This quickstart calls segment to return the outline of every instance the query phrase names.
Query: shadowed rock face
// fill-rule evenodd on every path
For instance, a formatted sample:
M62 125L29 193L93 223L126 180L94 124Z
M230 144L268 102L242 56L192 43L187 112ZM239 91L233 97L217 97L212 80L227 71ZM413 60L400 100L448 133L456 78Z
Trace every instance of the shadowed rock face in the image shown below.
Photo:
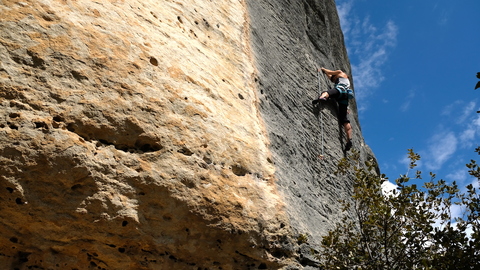
M334 2L328 1L198 1L23 1L2 0L0 6L0 187L0 264L9 269L215 269L303 269L315 264L309 252L338 218L338 199L348 197L351 177L338 178L332 174L342 154L342 132L336 120L335 103L328 103L314 109L310 102L318 93L316 71L317 66L350 70ZM374 157L363 143L353 103L351 118L355 135L354 143L364 159ZM308 248L297 241L300 234L309 236ZM323 161L316 158L323 150L327 158ZM322 77L321 88L331 87ZM322 127L325 140L321 140Z
M351 191L352 174L345 177L338 177L333 174L340 159L347 154L343 151L346 139L342 126L338 122L336 101L323 102L317 107L312 106L311 101L319 96L320 91L325 91L334 86L324 74L317 74L317 68L341 69L351 76L351 70L334 1L284 1L264 0L262 1L248 1L251 23L252 47L255 53L256 66L258 74L257 87L259 94L261 112L267 127L270 146L275 163L277 184L286 202L286 209L292 226L297 233L309 235L312 242L318 243L322 236L339 218L339 198L347 199ZM350 104L349 118L353 129L353 144L363 161L375 159L369 147L364 142L359 125L356 104L354 100ZM318 159L323 154L325 159Z

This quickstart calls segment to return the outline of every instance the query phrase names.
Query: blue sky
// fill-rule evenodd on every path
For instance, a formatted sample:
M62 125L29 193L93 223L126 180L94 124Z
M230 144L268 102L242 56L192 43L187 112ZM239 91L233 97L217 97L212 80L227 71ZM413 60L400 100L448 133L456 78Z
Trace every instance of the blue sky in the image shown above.
M408 165L407 149L413 148L422 158L417 169L423 172L424 179L428 181L428 172L436 173L437 177L464 185L472 183L474 179L468 175L468 170L465 166L471 159L480 160L474 149L480 145L480 114L475 113L480 109L480 89L473 90L477 82L476 73L480 71L480 0L422 0L389 1L375 0L337 0L336 2L351 64L361 126L366 142L373 150L379 162L381 170L393 181L401 174L406 174Z

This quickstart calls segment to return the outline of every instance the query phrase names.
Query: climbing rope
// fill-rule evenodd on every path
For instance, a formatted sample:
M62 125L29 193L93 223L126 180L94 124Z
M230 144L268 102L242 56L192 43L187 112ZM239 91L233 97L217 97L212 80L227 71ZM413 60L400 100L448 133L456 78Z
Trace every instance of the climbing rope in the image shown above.
M321 109L319 112L319 120L321 128L321 154L317 157L323 160L325 159L324 150L324 132L323 115ZM320 97L322 91L321 90L321 85L320 70L319 72L317 68L317 74L319 97Z

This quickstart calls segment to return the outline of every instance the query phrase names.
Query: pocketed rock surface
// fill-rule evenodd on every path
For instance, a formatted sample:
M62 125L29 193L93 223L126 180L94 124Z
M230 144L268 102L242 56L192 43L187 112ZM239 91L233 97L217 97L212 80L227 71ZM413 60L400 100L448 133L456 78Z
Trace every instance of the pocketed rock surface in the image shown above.
M349 198L352 176L335 176L336 163L343 157L344 136L336 120L335 104L330 101L315 109L310 102L318 93L316 67L322 66L350 71L334 1L200 1L182 0L172 1L126 0L112 1L28 0L24 1L0 0L0 195L0 265L6 269L305 269L316 267L316 259L311 253L340 216L338 198ZM352 104L350 117L354 128L355 146L363 160L375 158L363 141L356 113L356 104ZM331 87L323 77L321 88ZM324 151L326 159L317 159Z

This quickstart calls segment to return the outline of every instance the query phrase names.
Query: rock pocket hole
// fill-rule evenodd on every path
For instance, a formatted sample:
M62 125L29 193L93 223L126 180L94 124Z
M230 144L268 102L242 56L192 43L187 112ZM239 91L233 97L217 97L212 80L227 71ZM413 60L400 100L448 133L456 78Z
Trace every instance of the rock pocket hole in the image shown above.
M42 17L45 21L54 21L53 15L51 14L43 14Z
M19 129L18 126L14 125L16 124L11 123L7 123L10 129L17 130Z
M198 37L195 32L191 29L190 28L190 32L196 39Z
M182 147L184 148L178 150L177 152L178 152L187 156L192 156L194 153L187 148L186 147Z
M11 113L10 112L9 117L13 119L13 118L17 118L21 116L20 115L19 113Z
M71 188L72 191L80 191L82 187L82 185L80 184L75 184L77 185L73 185Z
M31 57L31 62L25 63L33 67L38 68L45 69L45 62L42 58L38 57L38 54L34 52L27 50L27 54Z
M87 77L80 72L73 70L72 69L71 74L77 81L88 80L88 77Z
M134 147L137 149L145 153L146 152L154 152L159 151L164 148L163 147L155 138L151 138L146 136L142 136L136 140Z
M266 264L265 263L261 263L258 267L258 269L268 269Z
M159 64L157 59L153 57L150 57L150 60L149 60L152 65L157 66L159 65L157 64Z
M207 27L211 27L210 26L209 22L205 19L203 19L204 22Z
M6 189L9 193L13 193L14 191L14 189L9 187L6 188Z
M247 171L244 167L238 165L234 165L233 167L232 165L232 171L235 175L240 176L244 176L248 173L248 169Z
M55 129L56 128L60 127L59 123L65 122L64 121L64 119L60 116L54 116L53 119L52 127L53 125Z
M149 144L141 145L139 149L144 152L153 152L158 151L162 149L162 147L158 145L155 145L153 146Z
M68 131L75 133L75 125L73 123L69 123L66 128L67 128Z
M53 119L53 121L58 122L63 122L64 121L63 117L56 115L58 116L54 116Z
M124 227L128 225L128 221L123 221L122 223L122 227Z
M24 263L29 261L28 256L32 254L28 252L19 252L18 255L19 261Z
M239 99L244 100L244 96L239 93L238 95Z
M37 122L34 122L36 128L41 129L39 128L43 128L48 129L48 125L44 122L40 122L41 121Z

